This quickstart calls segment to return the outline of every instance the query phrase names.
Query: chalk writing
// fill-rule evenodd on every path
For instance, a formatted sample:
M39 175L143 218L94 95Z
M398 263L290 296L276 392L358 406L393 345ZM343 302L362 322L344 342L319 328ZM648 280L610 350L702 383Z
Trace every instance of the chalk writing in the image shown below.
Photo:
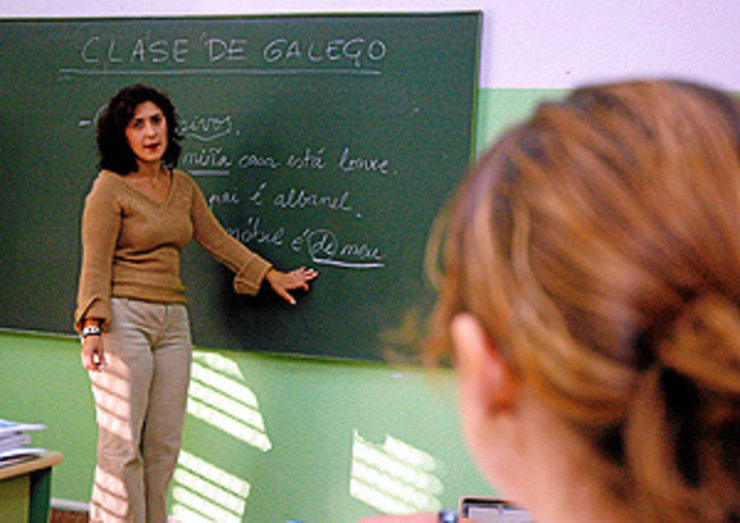
M387 174L389 167L389 160L378 158L368 158L351 155L348 147L345 147L343 150L337 165L341 171L348 173L358 171L356 172L378 173Z
M313 153L312 149L307 147L303 153L297 156L293 154L289 155L285 165L293 169L310 169L323 170L326 166L323 159L323 156L325 149L321 148L314 152Z
M178 69L182 74L205 74L228 70L222 68L224 64L240 68L233 71L245 74L261 74L271 72L265 65L279 65L282 72L288 71L292 74L314 72L333 73L342 72L346 74L380 63L389 55L389 45L381 39L358 36L329 38L321 41L306 41L288 37L274 39L268 42L255 42L243 37L224 38L202 34L195 39L184 36L165 38L155 36L150 30L142 34L126 37L118 37L110 35L91 35L81 42L78 53L82 63L88 66L165 65L183 66L189 62L212 65L219 67L196 69ZM104 67L86 71L72 68L61 69L64 74L114 74L115 71ZM377 75L379 71L367 71Z
M291 187L281 192L277 192L270 195L268 189L268 182L262 182L249 199L254 205L259 207L266 201L278 209L285 210L326 209L331 211L348 212L354 212L350 201L351 194L349 190L338 190L333 193L318 193L302 188ZM358 212L357 217L361 217Z
M260 217L251 216L246 219L246 225L244 228L228 227L226 229L228 233L245 244L253 243L279 246L283 244L285 233L285 229L282 225L272 230L267 230L263 226Z
M231 39L227 41L219 38L207 38L204 43L208 51L208 58L210 62L217 62L222 60L231 61L246 60L246 51L247 39Z
M263 182L250 198L250 201L256 206L261 206L262 204L262 192L265 188L267 186L267 182Z
M314 264L353 269L376 269L385 267L385 259L380 249L365 242L350 242L342 243L333 231L326 229L319 229L315 230L305 229L302 234L294 238L290 245L293 250L297 252L305 249Z
M84 63L94 64L102 62L113 63L148 63L157 64L169 62L180 63L186 62L189 51L189 43L187 38L176 38L171 40L161 39L153 39L147 35L126 43L122 43L114 38L105 39L98 36L93 36L84 42L80 51L80 56Z
M347 61L356 68L360 68L368 62L377 62L385 58L388 50L386 44L382 40L376 39L369 41L360 37L348 38L350 39L338 38L329 40L325 43L309 42L279 38L268 43L263 50L263 59L269 63L288 63L303 62L314 63Z
M277 207L283 209L324 208L335 211L351 212L352 209L348 202L350 194L347 190L338 195L328 195L309 192L303 189L290 188L287 192L276 195L273 200L273 204Z
M238 196L238 193L235 188L233 191L226 191L219 193L212 193L208 196L207 200L210 208L213 209L217 205L237 205L241 202Z
M280 161L273 156L258 152L249 152L241 155L236 164L243 169L264 168L273 170L283 167L293 170L302 171L323 171L328 170L328 165L325 159L327 149L323 147L317 148L306 147L301 153L291 153ZM391 173L391 164L389 159L375 156L362 156L351 152L349 147L344 147L336 162L336 168L342 173L387 174ZM218 152L211 149L204 149L200 155L214 154Z
M200 150L200 151L184 153L182 159L183 165L191 165L196 167L205 168L226 169L230 167L232 163L228 156L224 153L222 148L218 147L207 147Z
M282 165L271 156L249 153L248 153L241 156L238 162L239 167L246 169L255 168L263 168L276 169Z
M190 137L202 142L210 142L231 134L233 127L231 115L219 116L199 116L197 115L188 120L182 120L180 123L180 130L185 136Z

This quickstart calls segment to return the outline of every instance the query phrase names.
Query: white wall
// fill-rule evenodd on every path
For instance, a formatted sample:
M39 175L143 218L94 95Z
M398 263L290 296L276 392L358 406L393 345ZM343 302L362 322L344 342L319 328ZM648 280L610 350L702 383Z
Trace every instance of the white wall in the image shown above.
M725 89L740 90L740 0L478 0L296 0L149 0L145 2L128 0L0 0L0 17L71 16L144 16L303 13L481 10L484 14L484 32L481 88L567 88L587 82L638 76L661 76L678 77L712 83Z

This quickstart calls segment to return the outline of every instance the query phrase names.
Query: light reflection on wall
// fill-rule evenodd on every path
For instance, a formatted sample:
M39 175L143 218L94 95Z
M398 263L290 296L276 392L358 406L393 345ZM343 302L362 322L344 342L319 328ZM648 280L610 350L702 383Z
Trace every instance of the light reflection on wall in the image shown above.
M236 363L230 359L215 353L194 352L187 410L188 414L241 441L266 453L272 448L255 394L246 386L244 377ZM241 523L250 491L251 484L183 449L173 479L172 495L173 501L172 511L179 521L186 523Z
M386 514L406 514L416 512L435 512L441 509L441 504L437 497L444 490L442 482L432 473L440 467L438 461L429 454L390 436L386 436L383 444L376 444L366 440L356 431L354 433L352 470L350 484L350 492L351 496Z
M172 495L174 500L173 513L181 521L189 523L211 523L215 521L222 523L241 523L250 491L249 483L185 451L182 450L174 476Z
M244 377L234 361L214 353L195 353L194 358L187 410L189 414L265 452L271 449L272 445L266 433L256 396L244 383Z

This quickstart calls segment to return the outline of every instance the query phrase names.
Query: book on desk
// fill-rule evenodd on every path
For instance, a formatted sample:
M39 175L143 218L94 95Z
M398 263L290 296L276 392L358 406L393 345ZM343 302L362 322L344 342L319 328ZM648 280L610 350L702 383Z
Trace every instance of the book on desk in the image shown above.
M32 440L32 433L46 429L46 425L38 423L27 423L0 419L0 467L8 466L24 460L41 456L47 449L31 446Z

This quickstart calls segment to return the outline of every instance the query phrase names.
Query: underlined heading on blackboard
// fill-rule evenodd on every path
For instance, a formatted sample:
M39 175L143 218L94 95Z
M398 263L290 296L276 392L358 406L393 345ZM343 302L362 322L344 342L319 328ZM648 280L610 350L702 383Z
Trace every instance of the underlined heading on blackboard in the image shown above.
M160 38L148 32L133 38L105 35L92 35L80 41L77 53L78 64L69 63L58 71L58 81L81 77L120 76L279 76L327 75L342 76L375 76L381 74L379 66L388 56L389 47L382 39L357 36L316 41L280 37L258 43L245 38L221 38L203 34L196 37Z
M199 68L164 70L104 70L70 68L59 70L59 79L62 80L69 77L90 76L184 76L192 75L197 76L204 75L208 76L229 75L279 76L322 75L355 76L376 76L382 73L377 70L337 69L326 68L322 69L303 68L297 69L257 69L253 68L247 69Z

